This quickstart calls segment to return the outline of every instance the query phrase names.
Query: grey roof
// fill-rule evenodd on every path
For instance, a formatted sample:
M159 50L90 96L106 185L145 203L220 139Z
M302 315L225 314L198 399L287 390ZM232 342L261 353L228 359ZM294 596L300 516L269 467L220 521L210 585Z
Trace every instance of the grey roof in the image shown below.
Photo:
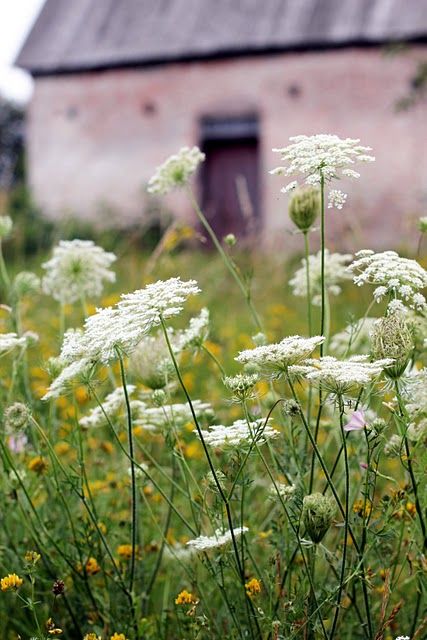
M17 64L36 74L61 72L200 58L301 48L332 47L354 44L369 44L393 41L426 39L427 33L427 0L47 0L17 59Z

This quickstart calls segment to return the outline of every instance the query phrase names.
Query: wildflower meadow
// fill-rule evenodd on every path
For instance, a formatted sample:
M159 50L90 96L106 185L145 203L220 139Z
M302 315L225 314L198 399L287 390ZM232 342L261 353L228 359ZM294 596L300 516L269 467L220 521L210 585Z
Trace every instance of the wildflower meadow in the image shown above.
M192 186L194 175L205 158L199 148L183 148L156 170L146 189L157 199L175 189L183 190L213 248L196 263L189 253L171 258L167 264L148 258L149 272L137 255L132 265L89 240L62 240L29 271L19 271L0 254L1 305L0 310L1 425L0 636L6 640L44 640L55 637L73 640L425 640L427 636L427 305L423 292L427 286L422 250L427 218L419 219L420 242L410 257L360 246L343 255L327 247L327 231L333 215L346 215L347 194L336 187L352 179L362 183L374 159L372 150L358 141L324 134L292 137L286 147L274 150L280 159L270 178L289 198L289 218L304 259L266 274L266 259L239 251L239 237L217 238L204 214ZM0 217L0 249L15 232L11 218Z

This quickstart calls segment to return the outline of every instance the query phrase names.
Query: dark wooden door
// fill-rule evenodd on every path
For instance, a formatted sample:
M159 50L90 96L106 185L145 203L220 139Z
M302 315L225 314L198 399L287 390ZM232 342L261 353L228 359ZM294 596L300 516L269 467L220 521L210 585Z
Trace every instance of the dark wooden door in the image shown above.
M220 239L231 232L238 237L250 235L256 230L259 216L258 152L258 139L217 140L207 140L203 146L206 156L202 172L202 203L204 212L214 230Z

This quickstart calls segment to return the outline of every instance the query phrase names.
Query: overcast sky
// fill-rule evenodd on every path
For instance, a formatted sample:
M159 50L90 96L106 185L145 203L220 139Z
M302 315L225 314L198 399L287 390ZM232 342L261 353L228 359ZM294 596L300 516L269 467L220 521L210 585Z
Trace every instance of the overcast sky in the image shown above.
M32 89L31 76L12 65L27 34L38 14L45 0L0 0L0 93L8 98L21 102L26 102L31 95Z

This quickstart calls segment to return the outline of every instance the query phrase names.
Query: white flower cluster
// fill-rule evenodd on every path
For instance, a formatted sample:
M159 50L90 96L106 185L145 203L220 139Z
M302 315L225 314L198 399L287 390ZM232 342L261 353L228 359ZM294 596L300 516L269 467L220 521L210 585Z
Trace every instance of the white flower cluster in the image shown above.
M116 256L112 253L105 252L102 248L96 245L92 241L75 239L71 241L60 241L59 245L54 248L52 258L41 266L47 271L42 281L43 291L52 296L55 300L65 303L72 303L84 297L92 298L100 296L105 282L115 282L115 273L110 270L111 264L116 260Z
M116 350L120 349L129 354L134 350L144 335L161 322L161 317L168 318L181 312L183 304L190 295L199 293L196 281L183 281L179 278L170 278L169 280L156 282L132 293L122 295L120 300L114 308L110 307L98 309L96 313L85 320L83 331L69 331L64 337L60 358L65 367L58 378L53 382L48 393L43 397L46 399L60 395L64 387L72 378L85 372L96 362L107 363L118 355Z
M280 498L285 502L290 500L294 495L296 491L296 485L292 484L290 485L283 483L277 482L271 485L269 491L272 498L277 498L279 493Z
M172 155L161 165L156 170L148 184L147 191L153 194L165 194L173 189L184 185L196 170L198 166L205 158L205 154L201 152L199 148L195 146L191 148L184 147L176 154Z
M323 343L325 338L321 336L306 338L298 336L291 336L284 339L280 342L257 347L241 351L235 360L242 364L250 364L258 368L276 372L282 372L287 371L288 367L304 360L321 344Z
M363 250L356 253L356 259L348 268L354 275L354 283L359 286L366 284L378 285L373 294L375 299L378 303L387 295L392 299L398 299L398 305L392 306L392 310L397 311L404 304L415 310L422 311L427 308L425 297L419 291L427 287L427 271L420 266L415 260L403 258L393 251L388 251L377 253L371 250Z
M80 419L79 424L85 428L92 428L104 425L107 421L105 414L111 419L119 413L125 406L125 397L123 387L118 387L108 394L102 402L102 408L99 406L92 408L89 414ZM127 387L127 392L129 397L135 392L136 388L134 385L129 384Z
M208 308L203 308L199 315L190 319L188 327L184 330L176 332L176 340L175 338L176 345L179 351L190 348L200 348L207 339L209 334L209 325L210 317Z
M38 336L36 333L29 331L20 336L13 332L10 333L0 334L0 354L3 355L16 348L25 348L33 344L38 341Z
M213 536L200 536L197 538L186 542L187 546L197 552L203 552L222 547L231 543L232 541L232 535L230 530L224 532L218 528ZM234 537L237 538L248 531L248 527L238 527L233 530Z
M393 359L387 358L370 362L368 356L364 355L353 356L346 360L339 360L331 356L326 356L317 360L313 359L307 360L303 365L292 367L290 372L304 377L312 382L321 384L334 393L341 394L346 393L355 387L359 387L368 384L382 373L383 369L393 364Z
M341 177L359 178L360 174L353 169L354 164L375 161L374 157L367 153L371 151L370 147L361 146L358 139L341 139L337 135L323 134L310 136L302 135L289 138L291 144L286 147L272 150L281 155L282 162L286 163L285 166L280 166L270 172L271 174L290 176L299 175L303 176L305 183L309 185L320 185L322 175L326 183ZM299 183L295 180L282 189L282 192L287 192L297 187Z
M202 435L204 440L209 446L216 447L235 447L246 443L251 444L256 441L259 444L263 444L268 440L272 439L278 436L279 432L275 429L271 427L269 423L262 419L259 419L248 424L247 420L236 420L233 424L228 426L220 425L211 425L209 430L202 430Z
M193 416L189 404L173 403L175 404L167 404L160 407L149 407L145 402L139 401L135 401L132 407L135 411L134 416L134 423L146 429L151 430L161 429L162 427L173 425L177 428L181 427L188 423L193 421ZM210 404L197 399L191 401L198 420L207 417L213 416L213 410Z
M342 292L339 283L345 280L351 280L352 277L347 270L347 265L353 258L352 254L329 253L329 251L325 249L324 277L325 275L325 288L329 294L336 296ZM312 304L320 306L321 302L322 283L321 274L321 251L317 254L308 256L308 264L310 280L310 292L312 296ZM302 297L307 297L307 261L304 257L302 260L302 267L296 271L289 283L295 296Z
M342 210L346 202L347 198L347 194L339 190L334 189L329 191L328 196L328 208L335 208L339 210Z

